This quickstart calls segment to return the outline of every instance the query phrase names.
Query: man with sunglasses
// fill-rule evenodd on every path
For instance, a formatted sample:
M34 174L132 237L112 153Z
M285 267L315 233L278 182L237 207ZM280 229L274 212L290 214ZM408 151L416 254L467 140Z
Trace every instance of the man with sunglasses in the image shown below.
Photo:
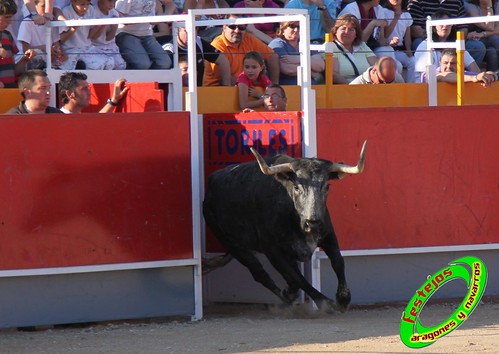
M280 67L278 55L269 47L254 36L246 32L246 25L232 24L230 25L223 25L222 34L218 36L212 41L211 45L221 52L225 54L230 64L231 84L234 85L238 76L243 70L243 61L245 54L250 51L256 51L260 53L266 61L267 65L268 75L272 82L279 82ZM216 86L220 85L221 72L219 66L213 63L209 63L205 68L205 74L203 86ZM230 15L229 19L237 19L238 15Z
M392 57L383 56L376 61L375 65L370 67L366 71L350 82L350 85L363 84L378 84L401 83L405 83L402 77L397 71L397 66L395 62Z

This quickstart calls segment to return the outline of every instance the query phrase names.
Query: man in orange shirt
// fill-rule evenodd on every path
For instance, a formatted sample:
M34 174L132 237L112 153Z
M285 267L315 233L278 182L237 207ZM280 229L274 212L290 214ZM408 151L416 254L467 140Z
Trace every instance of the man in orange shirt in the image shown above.
M252 35L246 32L246 25L223 25L222 34L215 38L211 44L228 58L230 64L231 76L231 84L234 85L238 76L243 70L243 61L245 53L252 51L256 51L261 53L267 63L268 75L270 79L273 83L278 83L280 70L278 55L268 46ZM220 71L216 64L209 63L205 68L205 73L203 86L215 86L219 85L220 79ZM233 19L239 17L232 14L229 18Z

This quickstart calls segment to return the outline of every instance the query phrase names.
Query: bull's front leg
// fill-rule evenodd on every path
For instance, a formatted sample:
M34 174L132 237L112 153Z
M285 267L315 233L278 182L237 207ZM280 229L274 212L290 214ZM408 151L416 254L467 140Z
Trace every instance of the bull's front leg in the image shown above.
M265 254L273 266L282 276L288 284L287 294L288 296L293 293L297 293L298 289L302 289L317 305L319 308L328 310L329 309L334 308L334 301L328 298L312 286L301 273L295 260L287 258L278 252L267 251Z
M341 254L336 236L332 224L330 230L324 239L319 245L324 251L330 260L333 269L337 277L338 285L336 295L337 304L340 306L340 310L345 310L348 306L351 300L351 294L350 290L347 285L345 274L345 269L343 256Z

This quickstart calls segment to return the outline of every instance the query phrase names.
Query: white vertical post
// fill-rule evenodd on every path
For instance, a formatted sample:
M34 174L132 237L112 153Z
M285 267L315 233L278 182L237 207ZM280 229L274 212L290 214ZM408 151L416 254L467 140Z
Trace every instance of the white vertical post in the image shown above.
M202 118L198 116L197 93L197 69L196 64L197 58L195 22L195 18L191 10L189 10L185 25L188 37L188 43L189 91L186 95L186 110L190 111L190 132L191 154L191 174L192 196L193 249L193 256L196 261L193 272L194 280L194 290L195 312L192 320L200 320L203 316L202 277L201 254L201 236L202 230L201 207L201 197L203 193L202 181L204 180L203 163Z
M437 106L438 102L437 95L437 85L436 74L435 63L433 63L433 53L434 51L433 46L432 31L431 18L429 15L426 22L427 44L427 55L428 59L426 67L426 75L428 87L428 106Z

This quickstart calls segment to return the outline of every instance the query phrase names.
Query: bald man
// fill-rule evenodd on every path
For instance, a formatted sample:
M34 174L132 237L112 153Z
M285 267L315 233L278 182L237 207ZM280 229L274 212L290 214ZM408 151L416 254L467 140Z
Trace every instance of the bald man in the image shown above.
M378 84L401 83L405 83L401 75L397 73L397 66L395 61L390 57L385 56L378 59L374 66L372 66L359 76L352 81L349 85L364 84Z

